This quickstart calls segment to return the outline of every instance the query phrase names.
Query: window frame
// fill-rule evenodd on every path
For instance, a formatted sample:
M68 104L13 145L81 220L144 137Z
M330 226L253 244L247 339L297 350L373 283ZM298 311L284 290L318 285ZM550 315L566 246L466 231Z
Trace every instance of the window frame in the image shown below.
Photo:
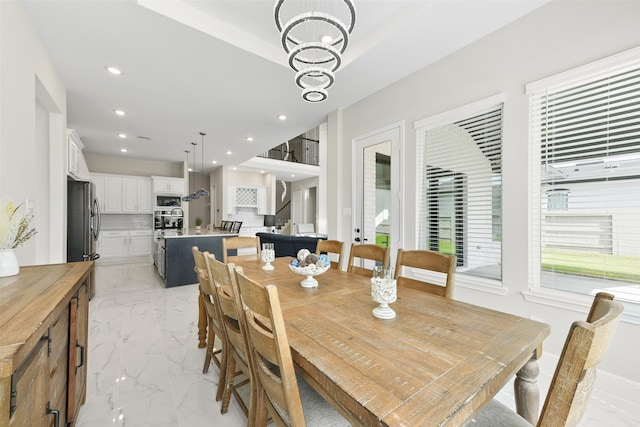
M420 133L435 128L469 118L490 109L502 105L503 113L503 127L506 96L503 92L435 115L418 120L414 122L414 130L416 134L416 200L422 200L422 193L424 189L425 174L424 155L426 144L417 142L421 140ZM497 295L503 296L508 293L508 288L504 287L502 276L500 280L468 274L461 272L456 272L456 286L459 287L477 290ZM415 222L421 228L421 217L422 209L421 202L416 203ZM415 247L420 247L419 231L416 235ZM501 246L500 258L502 264L503 251ZM501 179L504 179L504 169L501 173ZM502 216L505 210L502 209ZM502 205L504 209L504 199Z
M530 158L529 175L529 199L531 203L529 221L529 245L530 249L529 264L529 281L528 290L523 292L523 297L527 301L583 313L589 308L593 300L593 296L550 288L543 287L541 281L541 219L542 195L540 166L541 158L539 143L540 136L535 128L532 120L533 100L534 95L546 89L560 89L573 87L598 78L602 78L604 74L614 74L640 67L640 47L639 47L587 64L526 84L525 93L529 99L529 154ZM629 301L620 301L626 306L621 320L640 325L640 303Z

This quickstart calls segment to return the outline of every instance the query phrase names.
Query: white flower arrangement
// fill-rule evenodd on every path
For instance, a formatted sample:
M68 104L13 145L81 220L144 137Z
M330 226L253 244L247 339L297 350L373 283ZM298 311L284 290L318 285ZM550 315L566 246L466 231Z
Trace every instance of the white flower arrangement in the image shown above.
M23 204L15 205L13 201L4 202L0 200L0 250L7 249L14 249L28 240L37 233L35 228L28 228L33 218L33 214L25 210Z

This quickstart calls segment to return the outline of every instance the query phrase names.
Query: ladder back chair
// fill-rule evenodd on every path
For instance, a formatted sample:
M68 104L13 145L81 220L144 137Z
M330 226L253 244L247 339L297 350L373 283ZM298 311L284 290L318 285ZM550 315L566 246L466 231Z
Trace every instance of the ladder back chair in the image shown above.
M340 269L343 245L343 241L333 240L327 240L319 239L316 248L316 255L320 255L322 252L326 252L331 258L331 254L337 254L337 258L336 261L331 260L331 268Z
M239 237L222 238L223 254L223 262L226 263L231 262L235 263L239 261L260 260L260 241L258 237L237 236ZM228 250L248 249L252 248L255 249L255 253L234 255L232 256L228 255Z
M440 296L452 299L454 290L456 263L456 255L449 255L427 250L408 250L398 249L394 276L397 281L397 285L425 291ZM406 269L416 269L440 273L446 276L444 286L434 283L406 276L403 267Z
M355 244L354 242L351 246L347 271L367 277L372 277L373 271L369 269L356 265L356 258L363 260L365 259L374 261L381 264L382 266L387 267L389 262L389 249L373 244Z
M576 426L584 414L595 381L596 367L604 357L614 336L624 306L613 300L613 295L602 292L596 295L586 321L575 321L571 326L548 392L537 426ZM532 427L525 419L494 399L481 410L467 426L516 427L521 426Z
M203 370L203 373L208 373L212 359L219 369L219 382L216 394L216 401L220 401L223 394L224 380L228 359L228 351L227 338L221 321L221 317L217 295L213 281L206 259L214 256L206 252L201 252L196 245L192 249L195 265L194 269L198 277L200 294L203 302L207 319L208 332L207 337L207 347ZM220 349L214 348L216 335L220 343Z
M229 230L233 233L239 233L240 230L243 223L242 221L233 221L232 225L231 226L231 230Z
M250 421L250 426L254 417L253 413L256 407L254 400L257 396L254 391L255 383L252 379L251 367L248 350L247 335L241 316L242 311L239 306L239 299L237 300L235 268L233 263L226 264L218 261L214 256L208 255L206 260L212 275L218 298L222 322L229 346L228 351L227 367L224 377L224 391L222 397L221 413L227 413L232 393L233 394L241 408ZM240 394L243 387L249 389L250 393L249 399Z
M318 425L345 426L350 425L342 416L302 380L298 383L295 372L276 285L263 286L243 275L241 271L235 270L249 338L250 358L257 381L257 403L256 426L265 426L269 415L277 426L295 426ZM314 404L303 407L303 402L309 402L312 398Z

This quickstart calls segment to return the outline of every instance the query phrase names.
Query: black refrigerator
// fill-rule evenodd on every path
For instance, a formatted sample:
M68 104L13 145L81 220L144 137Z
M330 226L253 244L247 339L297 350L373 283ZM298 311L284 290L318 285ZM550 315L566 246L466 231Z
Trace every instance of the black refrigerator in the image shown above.
M95 195L95 185L91 182L73 181L69 180L67 196L68 203L67 232L67 262L96 260L100 255L96 253L97 241L100 231L100 206Z

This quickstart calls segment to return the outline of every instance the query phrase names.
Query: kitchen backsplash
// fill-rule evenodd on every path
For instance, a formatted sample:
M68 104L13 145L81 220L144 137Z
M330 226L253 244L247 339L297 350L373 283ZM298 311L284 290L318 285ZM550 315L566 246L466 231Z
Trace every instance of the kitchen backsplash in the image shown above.
M153 229L153 216L150 214L147 215L143 214L103 214L101 217L102 224L101 225L101 229L106 230L149 230Z

